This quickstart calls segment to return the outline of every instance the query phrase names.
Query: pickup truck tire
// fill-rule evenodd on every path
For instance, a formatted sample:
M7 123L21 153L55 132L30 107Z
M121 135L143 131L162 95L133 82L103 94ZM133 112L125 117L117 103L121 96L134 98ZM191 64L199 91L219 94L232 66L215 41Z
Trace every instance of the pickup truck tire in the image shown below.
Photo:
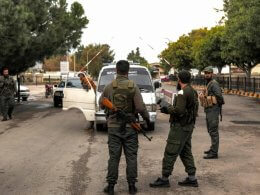
M27 97L22 97L22 101L27 101Z
M150 131L154 131L155 129L155 123L151 123L150 126Z
M54 102L54 107L59 107L60 103L62 107L62 103L60 99L56 97L55 96L53 100Z
M95 124L95 127L96 131L104 131L105 128L103 127L106 125L100 124Z

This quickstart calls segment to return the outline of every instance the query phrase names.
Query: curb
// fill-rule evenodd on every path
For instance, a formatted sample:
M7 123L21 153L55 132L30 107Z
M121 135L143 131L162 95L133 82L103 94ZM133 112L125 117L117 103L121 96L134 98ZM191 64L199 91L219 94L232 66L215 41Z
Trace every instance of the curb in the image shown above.
M222 89L223 93L227 95L235 95L254 98L260 99L260 93L246 92L245 92L241 90L230 89L232 90L225 89ZM199 91L204 89L204 87L196 85L192 85L193 88L197 90L199 90ZM172 82L171 84L173 84Z
M256 98L260 98L260 94L258 93L251 92L247 92L236 90L229 90L225 89L224 92L226 94L235 95L247 97Z

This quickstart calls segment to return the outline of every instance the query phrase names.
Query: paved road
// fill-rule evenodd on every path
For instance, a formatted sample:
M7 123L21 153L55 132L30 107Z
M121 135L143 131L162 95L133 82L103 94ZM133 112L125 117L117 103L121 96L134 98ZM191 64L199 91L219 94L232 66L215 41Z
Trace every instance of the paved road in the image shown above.
M87 129L88 125L83 116L77 109L65 112L60 109L52 107L51 100L43 100L30 101L17 106L14 120L0 123L0 194L44 194L73 194L77 195L86 194L103 194L108 155L107 150L107 139L106 132L97 132ZM223 111L224 117L220 129L221 142L219 160L203 160L203 151L208 149L210 140L205 128L205 116L201 108L193 138L193 148L200 187L196 189L185 188L177 185L177 181L187 176L179 159L177 163L173 175L170 179L171 188L151 190L147 185L152 181L161 173L161 163L169 127L167 115L159 114L155 132L148 133L154 137L151 143L139 135L139 180L138 184L139 194L248 194L258 194L260 190L260 121L260 102L249 98L233 96L225 96L226 104ZM127 183L125 177L125 161L123 157L120 163L120 172L118 184L116 188L117 194L127 194Z

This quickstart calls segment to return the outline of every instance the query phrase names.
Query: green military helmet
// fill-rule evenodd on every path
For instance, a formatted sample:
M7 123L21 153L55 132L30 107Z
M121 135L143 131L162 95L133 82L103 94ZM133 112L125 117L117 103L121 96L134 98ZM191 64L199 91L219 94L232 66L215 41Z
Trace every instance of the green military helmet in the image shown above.
M214 73L213 72L213 67L211 66L206 67L203 71L204 72Z

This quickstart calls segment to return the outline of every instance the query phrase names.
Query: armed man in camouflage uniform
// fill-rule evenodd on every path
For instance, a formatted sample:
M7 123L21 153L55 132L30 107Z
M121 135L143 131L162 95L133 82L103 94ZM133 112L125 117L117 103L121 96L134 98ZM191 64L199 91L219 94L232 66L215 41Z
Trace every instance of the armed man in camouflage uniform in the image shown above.
M7 68L3 68L3 72L2 70L3 76L0 76L0 100L1 110L3 117L2 121L7 121L8 118L6 117L9 117L9 119L12 119L12 114L14 107L15 101L14 96L16 92L16 86L15 82L12 77L9 76L9 72Z
M111 195L114 194L114 186L117 182L118 176L118 168L121 155L123 147L127 165L126 171L127 175L127 179L129 186L129 193L134 195L137 191L137 188L135 187L135 183L137 180L137 163L138 141L138 135L136 131L131 128L129 124L124 124L123 120L119 118L113 113L110 111L108 111L108 116L107 120L108 126L108 139L109 155L107 179L108 185L103 191ZM113 104L117 108L126 112L129 117L135 117L139 112L148 125L150 125L149 115L143 102L143 100L139 89L134 82L128 79L129 65L128 61L120 60L122 61L117 62L116 67L117 75L116 79L106 86L102 95L99 101L101 107L103 108L102 101L104 97L108 98Z
M182 89L178 93L173 105L163 102L160 104L161 108L161 112L166 114L170 114L170 131L168 137L163 159L162 166L162 176L152 183L150 183L150 187L169 187L170 185L168 177L172 174L173 168L178 156L180 157L185 167L185 171L187 172L188 176L184 181L178 182L179 185L184 186L198 187L198 183L196 177L195 178L196 169L191 149L191 143L192 135L198 110L198 95L196 91L190 86L191 74L187 71L180 71L178 74L178 83Z
M219 123L219 116L221 113L222 106L224 103L224 98L223 98L221 89L218 82L217 81L213 79L213 69L212 67L208 67L204 69L205 77L205 78L207 82L207 86L205 90L201 93L200 92L199 97L201 104L204 108L206 115L207 130L211 138L211 145L210 149L204 152L207 155L203 157L205 158L203 159L217 159L218 157L219 143L219 129L218 131Z

